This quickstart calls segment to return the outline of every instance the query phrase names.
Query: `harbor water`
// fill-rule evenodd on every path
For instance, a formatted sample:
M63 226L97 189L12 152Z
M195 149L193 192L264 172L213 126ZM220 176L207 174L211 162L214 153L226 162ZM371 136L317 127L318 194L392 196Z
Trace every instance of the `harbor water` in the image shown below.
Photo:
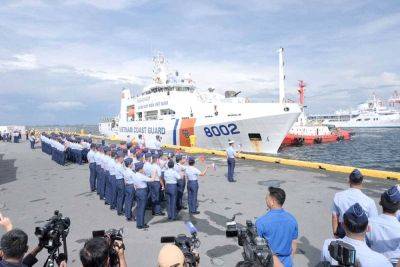
M287 147L282 149L279 153L280 156L287 158L336 164L391 171L400 171L400 128L360 128L351 130L354 134L350 141L339 141L339 142L297 147Z
M400 128L360 128L351 130L353 134L351 141L339 141L339 142L297 147L286 147L280 150L278 156L286 158L311 161L367 168L391 171L400 171ZM33 127L42 130L47 130L58 129L62 131L79 132L82 128L88 133L95 134L99 134L97 125L78 125L62 126L48 125L50 126Z

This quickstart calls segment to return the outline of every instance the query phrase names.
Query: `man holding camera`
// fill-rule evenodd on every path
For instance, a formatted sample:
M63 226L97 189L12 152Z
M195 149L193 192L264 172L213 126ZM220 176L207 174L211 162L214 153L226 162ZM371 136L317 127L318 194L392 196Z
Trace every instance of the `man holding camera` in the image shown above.
M376 252L370 249L367 245L365 241L365 236L367 231L368 225L368 217L366 213L360 205L356 203L349 208L344 214L343 217L344 221L343 225L346 236L342 239L342 241L353 246L356 252L356 261L358 261L362 267L392 267L392 265L383 255ZM331 265L335 265L338 263L331 256L328 248L330 243L335 239L327 239L324 243L321 260L324 261L328 261Z
M383 214L370 218L369 222L370 230L367 234L367 243L371 249L386 256L390 261L396 262L400 257L400 223L395 216L400 207L400 186L398 185L392 187L384 192L381 196L380 204L383 210Z
M4 229L6 233L1 237L0 246L0 267L27 267L32 266L37 262L36 255L43 249L43 245L41 243L29 253L25 257L25 254L28 250L28 238L27 234L23 231L19 229L14 229L11 221L9 218L5 217L0 213L0 224Z
M353 204L358 203L362 207L366 214L368 218L378 215L377 209L374 200L366 195L361 191L362 187L363 177L362 173L358 169L354 169L349 177L349 182L350 188L341 192L336 193L334 197L332 211L332 229L333 233L336 238L343 238L345 234L343 227L343 215Z
M108 238L94 237L96 238L89 239L81 250L80 253L80 259L83 267L97 267L101 266L106 267L114 267L113 262L119 263L115 266L123 267L127 266L124 253L124 246L122 241L116 240L110 245L111 240Z
M292 256L295 252L297 247L298 229L298 225L296 219L289 213L282 208L286 197L284 190L280 188L272 187L268 187L269 193L266 198L266 203L270 211L256 220L256 227L259 236L265 238L268 242L272 251L279 259L285 267L293 267Z

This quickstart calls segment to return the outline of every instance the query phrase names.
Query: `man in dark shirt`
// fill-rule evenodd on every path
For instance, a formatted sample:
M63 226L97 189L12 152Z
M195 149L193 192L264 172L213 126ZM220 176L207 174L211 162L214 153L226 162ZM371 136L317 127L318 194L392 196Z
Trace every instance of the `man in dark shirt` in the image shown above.
M13 227L11 220L7 217L4 217L0 212L0 226L4 229L6 233L1 237L0 244L0 267L29 267L34 265L38 261L35 256L44 248L40 243L37 247L24 257L25 254L28 250L28 238L27 234L23 231L19 229L12 229Z

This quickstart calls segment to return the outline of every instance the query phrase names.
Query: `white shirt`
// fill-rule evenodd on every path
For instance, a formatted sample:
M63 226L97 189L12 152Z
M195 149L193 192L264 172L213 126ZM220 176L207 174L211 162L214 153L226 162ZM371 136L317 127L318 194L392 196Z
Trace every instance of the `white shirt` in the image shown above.
M164 179L166 184L177 184L177 180L181 177L180 176L173 168L170 168L164 172Z
M193 166L188 166L185 171L187 177L189 181L194 181L198 180L198 177L201 173L202 172L195 167Z
M89 163L94 163L94 156L95 152L92 150L90 150L87 154L87 159Z
M382 214L375 217L370 218L369 222L370 230L367 234L368 243L372 250L381 253L389 259L393 259L400 258L400 223L395 216L385 215L387 214Z
M339 216L339 222L343 222L343 216L346 211L353 205L357 203L362 207L368 217L369 218L378 215L377 209L374 200L369 197L363 193L360 189L353 188L349 188L349 189L339 192L335 194L333 202L332 213Z
M365 241L361 241L350 238L346 236L340 240L351 245L355 248L356 252L356 260L360 263L362 267L393 267L392 265L386 257L372 250L366 245ZM334 260L332 259L328 250L329 245L332 241L341 239L329 239L324 241L324 245L322 250L321 261L327 261L334 265L339 264Z

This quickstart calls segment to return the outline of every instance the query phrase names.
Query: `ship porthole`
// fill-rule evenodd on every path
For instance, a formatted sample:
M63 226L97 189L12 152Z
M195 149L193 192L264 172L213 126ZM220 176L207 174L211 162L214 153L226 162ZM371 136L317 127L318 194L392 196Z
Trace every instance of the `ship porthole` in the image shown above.
M289 110L289 107L285 107L284 110L286 112L290 111Z

